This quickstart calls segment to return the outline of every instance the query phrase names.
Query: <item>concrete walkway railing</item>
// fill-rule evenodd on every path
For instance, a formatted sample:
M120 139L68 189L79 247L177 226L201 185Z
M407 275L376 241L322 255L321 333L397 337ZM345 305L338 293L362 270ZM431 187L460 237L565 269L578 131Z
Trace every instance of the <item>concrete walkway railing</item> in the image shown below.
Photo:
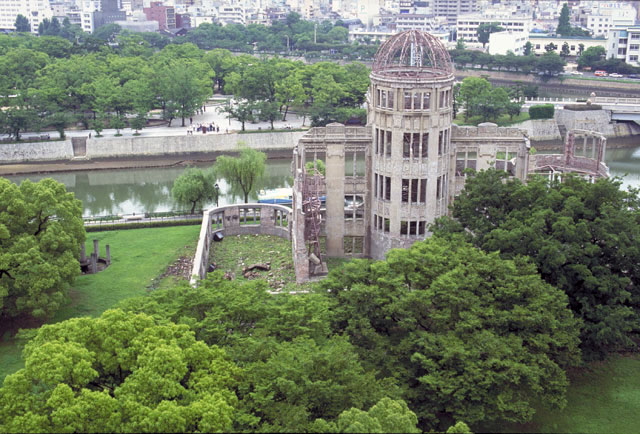
M199 280L206 278L212 241L217 233L224 236L264 234L276 236L291 240L291 231L292 209L282 205L250 203L224 206L206 210L203 214L202 224L191 275L191 285L196 286Z

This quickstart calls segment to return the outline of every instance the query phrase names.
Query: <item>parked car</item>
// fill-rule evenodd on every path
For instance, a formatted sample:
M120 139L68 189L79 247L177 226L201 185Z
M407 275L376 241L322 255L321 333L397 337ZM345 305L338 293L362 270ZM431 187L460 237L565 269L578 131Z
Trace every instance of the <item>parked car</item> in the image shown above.
M629 73L628 78L635 79L640 79L640 75L636 74L630 74Z
M583 72L575 70L573 71L571 71L570 74L574 75L578 75L582 76L583 74Z
M613 73L609 74L609 77L618 78L620 78L625 77L621 74L617 73Z
M596 70L594 73L595 76L600 77L604 77L608 76L608 73L606 71L600 70Z

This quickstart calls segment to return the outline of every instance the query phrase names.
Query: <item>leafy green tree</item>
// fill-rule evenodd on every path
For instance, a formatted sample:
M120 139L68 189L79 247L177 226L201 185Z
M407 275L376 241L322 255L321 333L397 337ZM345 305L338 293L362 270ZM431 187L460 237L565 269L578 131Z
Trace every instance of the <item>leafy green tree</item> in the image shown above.
M24 16L20 14L18 14L15 21L14 25L16 30L16 32L31 32L31 26L29 20Z
M530 179L526 185L517 180L504 181L505 172L490 170L468 178L464 189L454 203L453 214L460 227L450 226L444 232L465 231L474 244L489 252L499 251L503 258L531 257L544 280L562 290L568 295L571 309L584 323L581 333L581 349L587 359L602 358L608 353L633 346L632 333L637 333L639 300L637 288L640 275L635 265L640 259L637 247L639 204L637 191L626 192L619 189L620 181L603 179L592 184L577 177L564 177L562 183L556 182L551 183L541 178Z
M129 121L131 128L135 130L134 135L140 135L139 131L145 127L146 125L146 112L138 112L136 116L135 117L130 119Z
M581 44L578 44L578 56L579 56L583 53L585 49L585 45L583 43L579 43Z
M105 123L107 119L106 115L104 113L100 112L96 115L96 118L91 121L91 129L93 129L96 133L96 137L102 137L101 133L104 129Z
M243 148L240 153L239 157L220 156L216 161L214 168L217 173L224 178L230 184L232 188L237 188L242 191L244 198L244 203L248 203L249 195L254 192L259 182L264 174L266 158L266 154L249 148Z
M193 115L204 103L211 93L210 83L212 72L208 64L181 59L173 61L160 72L159 86L160 94L162 99L165 103L165 110L171 113L175 117L181 118L182 126L185 126L185 119Z
M552 75L561 73L564 69L565 64L566 66L566 61L554 52L547 52L538 58L537 65L537 69L545 75Z
M529 41L528 40L524 47L523 54L524 56L528 56L532 54L533 48L533 44Z
M457 40L456 45L456 50L465 50L466 48L465 42L463 38L461 38Z
M281 432L303 431L318 418L336 419L344 409L368 407L374 404L383 397L383 389L372 373L364 370L355 351L346 338L334 337L321 344L316 344L314 340L300 338L278 345L275 351L266 358L264 362L254 364L246 370L253 392L244 396L242 402L243 406L260 418L262 430Z
M486 79L477 77L466 77L461 84L459 94L459 98L464 109L465 122L469 117L474 115L473 102L478 96L491 90L491 85Z
M96 432L222 432L231 430L237 399L233 390L237 385L241 371L229 360L224 351L197 341L187 326L170 323L157 323L149 316L142 314L133 315L119 310L108 310L99 318L76 318L52 325L43 326L24 349L25 368L7 377L0 391L0 429L4 432Z
M561 291L542 281L534 266L520 256L510 260L500 259L497 253L488 254L469 245L459 237L449 241L438 237L415 243L411 248L390 250L385 261L375 262L355 260L334 271L320 283L320 292L329 293L335 302L333 332L347 335L366 363L374 367L382 376L393 375L404 390L403 396L420 420L422 429L445 429L456 420L464 420L470 423L503 420L524 422L532 418L535 403L543 402L551 406L564 407L568 381L563 369L579 363L578 337L579 323L567 307L567 296Z
M238 120L241 124L241 131L245 131L245 126L246 122L251 122L254 118L255 103L248 101L241 101L233 103L230 102L229 104L218 109L220 112L227 113L229 117Z
M122 116L117 115L110 118L110 127L116 129L116 132L115 136L121 136L120 130L124 128L126 125L125 121Z
M491 121L495 121L502 115L508 112L508 110L511 104L508 94L504 88L500 87L496 87L485 91L476 96L472 100L474 114L481 116L483 122Z
M218 200L218 192L215 188L216 179L214 174L210 171L206 171L198 168L187 168L185 172L176 179L171 192L174 199L181 205L191 205L190 213L193 214L197 205L202 206L205 202Z
M560 55L563 57L568 57L570 54L570 48L568 42L564 42L564 43L562 46Z
M22 315L42 319L50 317L65 301L68 287L80 270L78 260L80 253L80 245L86 239L82 218L82 207L80 201L75 199L73 193L68 193L64 185L48 178L35 183L28 180L23 181L19 187L4 178L0 178L0 319L4 320Z
M446 434L473 434L467 424L461 421L459 421L455 423L457 424L451 426L447 429Z
M569 8L567 3L564 3L561 10L556 31L557 34L561 35L565 35L569 36L572 32L572 28L570 24L570 13Z
M340 433L418 433L422 432L416 426L418 421L416 415L410 410L405 402L401 400L393 400L389 398L383 398L367 412L355 408L342 412L335 422L327 422L321 419L315 421L311 428L311 432Z
M489 41L489 35L492 33L499 32L504 30L497 21L492 23L482 23L478 26L477 31L478 41L482 43L484 48Z
M556 49L557 51L558 46L552 42L550 42L550 43L544 46L546 53L550 53L555 52Z
M601 46L596 46L588 48L582 52L577 60L578 65L580 68L589 67L593 68L596 64L605 58L606 54L605 48Z

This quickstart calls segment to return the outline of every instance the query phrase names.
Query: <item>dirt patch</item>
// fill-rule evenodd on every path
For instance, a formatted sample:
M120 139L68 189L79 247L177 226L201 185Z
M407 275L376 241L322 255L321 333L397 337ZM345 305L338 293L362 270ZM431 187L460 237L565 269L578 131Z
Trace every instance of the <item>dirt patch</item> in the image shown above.
M161 280L168 277L173 277L177 278L181 280L189 280L191 276L191 273L193 265L193 257L185 256L180 256L174 263L170 265L164 273L157 278L157 280Z

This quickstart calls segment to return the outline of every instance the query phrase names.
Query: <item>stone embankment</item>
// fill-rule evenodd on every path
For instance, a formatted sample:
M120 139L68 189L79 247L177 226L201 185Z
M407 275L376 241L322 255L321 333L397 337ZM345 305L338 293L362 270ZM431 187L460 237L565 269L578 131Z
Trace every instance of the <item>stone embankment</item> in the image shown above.
M242 145L262 151L273 151L292 150L305 131L290 132L239 134L220 134L149 137L114 137L92 138L76 138L58 141L28 143L0 144L0 164L81 160L138 158L143 157L173 157L181 155L202 153L237 152Z

